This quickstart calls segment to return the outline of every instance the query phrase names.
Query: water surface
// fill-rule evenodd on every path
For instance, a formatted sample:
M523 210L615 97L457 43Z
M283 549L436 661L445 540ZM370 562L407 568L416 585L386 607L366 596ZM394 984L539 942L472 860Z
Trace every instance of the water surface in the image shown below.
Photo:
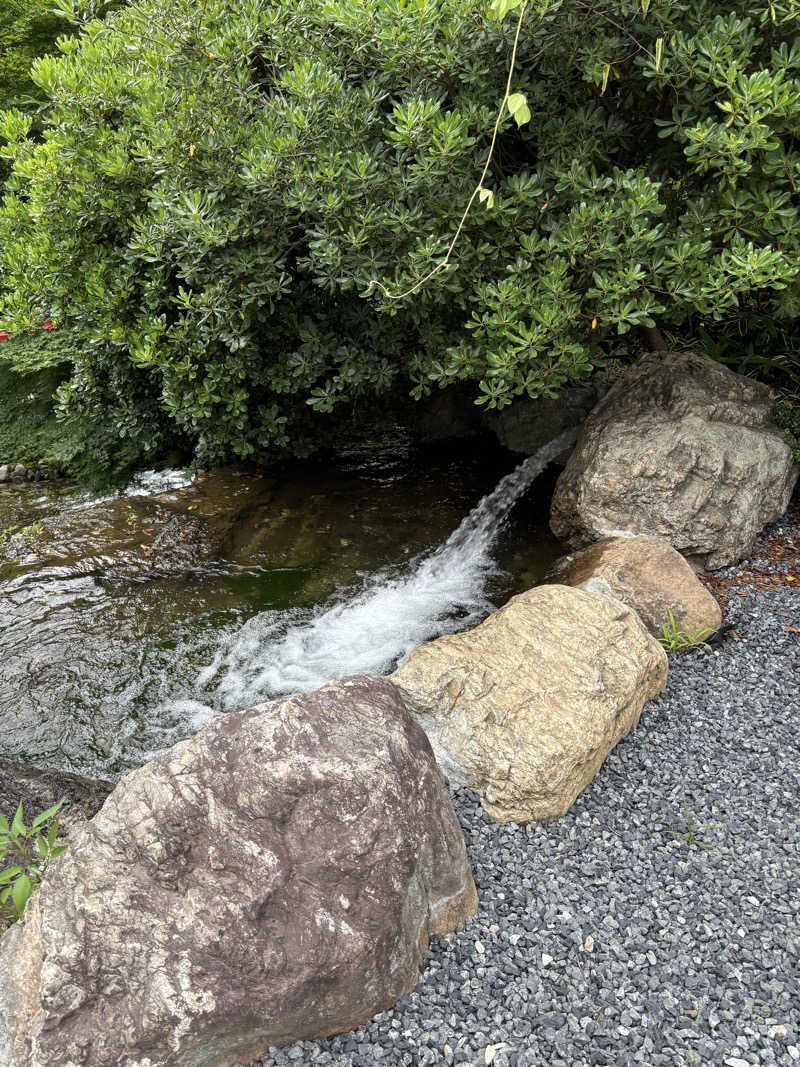
M519 475L454 539L450 535L520 459L493 447L417 449L400 435L343 451L323 462L298 463L271 477L231 470L214 472L193 482L179 472L146 477L121 497L92 501L69 484L0 486L0 527L32 527L21 537L18 528L0 566L0 755L112 778L143 762L165 747L196 731L216 713L315 686L342 673L387 670L424 639L472 625L512 594L535 583L561 551L545 526L553 473L538 480L515 507L503 532L498 518L531 473Z

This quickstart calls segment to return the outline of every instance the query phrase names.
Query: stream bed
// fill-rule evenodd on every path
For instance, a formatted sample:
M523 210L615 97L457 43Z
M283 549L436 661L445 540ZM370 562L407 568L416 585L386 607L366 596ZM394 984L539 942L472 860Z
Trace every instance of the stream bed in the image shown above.
M193 480L179 471L144 474L122 495L94 500L67 482L0 485L0 756L113 779L202 727L215 714L322 684L327 678L363 671L386 672L421 641L474 624L494 607L539 580L562 550L546 527L554 469L533 480L546 458L509 476L521 457L487 445L421 448L399 434L396 439L366 442L325 458L284 467L279 476L221 468Z

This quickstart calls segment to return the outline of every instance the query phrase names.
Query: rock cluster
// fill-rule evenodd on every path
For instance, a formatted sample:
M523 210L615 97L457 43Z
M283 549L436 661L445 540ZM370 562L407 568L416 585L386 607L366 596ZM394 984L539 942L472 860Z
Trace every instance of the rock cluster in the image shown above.
M18 483L26 481L37 481L53 479L63 476L63 471L56 466L45 462L41 462L34 465L27 466L21 463L0 465L0 483Z
M352 1029L392 1004L417 983L421 956L431 934L451 931L475 912L477 898L462 836L441 771L477 793L486 812L500 822L552 819L565 813L667 680L667 656L656 638L669 615L688 634L719 628L721 611L680 552L713 568L740 559L764 524L784 510L798 471L773 421L768 390L695 353L659 353L642 357L592 410L557 486L551 526L577 550L557 563L548 584L519 595L471 631L439 638L414 650L389 679L359 676L330 683L317 691L226 715L131 774L106 798L108 783L85 783L0 763L0 799L7 807L32 794L46 807L55 788L72 797L70 846L32 896L22 919L0 941L0 1067L217 1067L250 1060L274 1046ZM93 527L103 515L117 535L116 569L140 565L128 543L143 529L160 529L146 549L182 565L238 534L222 517L212 478L187 507L165 493L155 514L119 502L82 512L79 521ZM491 427L509 448L530 453L585 416L595 396L575 389L572 406L515 405ZM0 467L0 482L40 476L18 467ZM56 559L64 551L55 528L42 548ZM433 413L434 428L444 432L450 396Z

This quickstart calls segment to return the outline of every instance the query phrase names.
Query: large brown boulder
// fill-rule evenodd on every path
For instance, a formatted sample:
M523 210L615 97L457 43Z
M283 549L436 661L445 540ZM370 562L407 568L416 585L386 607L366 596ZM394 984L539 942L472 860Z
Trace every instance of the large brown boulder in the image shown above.
M476 895L459 826L429 744L390 681L362 676L338 681L316 692L217 718L190 741L182 742L122 780L97 816L78 831L30 901L22 921L0 940L0 1063L5 1067L219 1067L256 1058L271 1046L354 1028L413 988L429 934L449 932L476 910Z
M405 693L407 704L425 727L441 764L454 781L466 784L477 792L486 811L499 822L538 820L562 816L597 772L607 755L638 721L643 704L664 688L667 671L666 654L631 609L609 597L553 584L536 588L515 597L472 631L440 638L413 651L391 678Z
M685 555L697 557L707 568L720 568L747 556L759 531L785 511L799 471L774 419L769 390L764 385L738 375L709 358L690 352L649 353L622 375L586 420L579 440L557 484L550 515L553 532L573 548L622 533L660 536Z
M552 569L549 579L559 584L572 586L614 597L634 609L650 632L659 638L662 634L661 623L668 623L670 611L679 629L688 634L718 630L722 621L721 609L714 597L700 582L686 560L663 539L640 536L629 538L613 538L598 542L559 560Z

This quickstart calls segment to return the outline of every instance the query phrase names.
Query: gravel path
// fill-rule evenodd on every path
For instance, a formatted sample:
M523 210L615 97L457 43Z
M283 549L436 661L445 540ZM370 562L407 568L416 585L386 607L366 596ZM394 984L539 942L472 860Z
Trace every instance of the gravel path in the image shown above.
M787 582L774 590L732 589L726 621L737 631L717 652L673 655L667 689L644 709L640 725L611 754L599 775L562 820L528 827L496 825L483 813L473 793L460 789L454 795L480 897L480 911L464 931L433 942L418 987L395 1006L355 1032L279 1050L260 1061L265 1067L305 1064L357 1067L466 1063L504 1067L587 1067L591 1065L800 1065L800 633L800 589ZM667 831L687 831L683 797L695 821L715 825L699 835L710 848L690 847ZM800 524L772 527L800 541ZM760 567L781 570L789 565L761 560Z

